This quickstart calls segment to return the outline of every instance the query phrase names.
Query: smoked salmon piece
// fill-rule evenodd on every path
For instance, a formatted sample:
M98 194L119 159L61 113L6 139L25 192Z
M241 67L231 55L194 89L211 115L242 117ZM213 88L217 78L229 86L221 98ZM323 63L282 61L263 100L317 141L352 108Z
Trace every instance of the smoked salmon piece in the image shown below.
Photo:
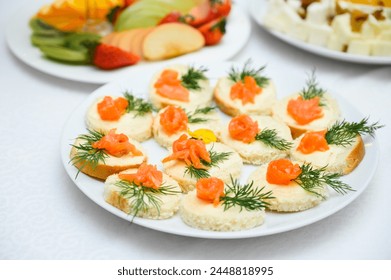
M191 165L198 169L205 169L206 167L202 164L201 160L210 163L211 159L209 154L203 141L195 139L188 139L188 135L184 134L173 143L173 154L167 157L162 160L163 163L168 161L175 160L183 160L188 166Z
M164 70L154 86L156 88L156 92L163 97L180 101L187 102L189 101L189 91L181 84L181 80L178 79L179 73L176 71L168 69Z
M254 141L256 136L259 132L258 122L252 120L248 115L243 114L233 118L230 122L228 127L230 136L234 139L237 140L241 141L245 143L250 143Z
M315 97L311 99L305 100L300 95L297 99L293 99L289 100L287 108L288 114L300 125L305 125L311 122L316 119L323 117L323 112L322 108L319 104L320 100L320 97Z
M304 154L308 154L312 153L316 151L321 151L321 152L329 150L329 147L327 142L325 138L326 130L321 131L307 132L303 137L300 142L298 148L297 146L297 150Z
M157 170L156 166L143 163L138 169L136 173L134 174L119 174L119 178L122 180L126 180L127 181L132 182L139 186L150 187L148 188L158 189L161 185L163 181L163 174L161 171Z
M300 166L297 164L293 164L290 160L286 159L276 159L278 160L271 161L268 166L266 175L266 179L270 184L285 185L289 185L290 182L298 177L301 173L302 172Z
M130 153L134 156L143 156L142 152L137 149L134 145L130 143L128 137L124 134L116 134L115 129L111 129L108 134L102 137L99 141L92 143L92 147L96 149L103 149L107 151L111 155L117 157L121 157Z
M125 98L121 97L114 99L110 96L105 96L103 100L102 101L98 103L97 108L99 114L102 120L111 121L115 121L119 119L126 111L127 105L128 107L128 102Z
M256 95L261 93L262 92L262 88L257 85L256 81L253 77L249 76L246 76L243 83L241 80L236 83L231 87L230 94L231 99L239 99L241 100L243 105L244 105L248 103L253 103L256 101L254 100Z
M215 207L216 206L220 203L220 197L224 196L224 182L220 179L215 177L212 177L208 178L200 178L196 184L197 197L205 201L213 203Z
M172 106L168 106L165 110L160 116L160 124L165 132L169 135L172 135L180 131L186 131L187 129L188 122L188 118L184 110L178 107Z

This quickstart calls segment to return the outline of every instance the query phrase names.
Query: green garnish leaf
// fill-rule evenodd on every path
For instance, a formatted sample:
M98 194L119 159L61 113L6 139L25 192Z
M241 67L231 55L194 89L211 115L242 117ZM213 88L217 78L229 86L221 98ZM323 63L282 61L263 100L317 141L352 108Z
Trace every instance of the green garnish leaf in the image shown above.
M233 67L231 69L228 75L228 78L235 83L240 81L244 82L245 77L248 76L253 77L259 87L263 88L267 86L269 82L270 79L268 77L261 75L262 71L264 70L266 66L263 66L257 69L252 68L251 65L251 60L248 60L244 65L243 69L237 69Z
M348 146L352 144L357 135L369 134L372 137L374 137L374 134L377 129L384 127L377 122L372 124L368 124L368 117L363 119L359 122L347 122L346 120L338 121L332 125L330 129L329 128L325 135L325 138L328 144L333 144L343 146Z
M211 162L206 162L206 161L202 159L200 160L202 164L208 168L215 166L218 166L218 164L228 159L231 154L231 152L223 152L219 153L213 150L213 146L208 152L211 160ZM185 169L185 174L188 173L192 178L196 178L197 180L201 178L206 178L210 177L210 175L207 169L201 168L196 168L192 165L187 165Z
M208 69L202 66L197 69L195 67L191 66L185 74L181 76L181 85L190 90L200 90L202 86L198 85L201 80L207 80L207 78L205 75L205 73Z
M81 167L79 167L76 176L76 178L83 169L88 164L92 166L92 168L96 168L99 162L105 163L105 160L108 156L106 150L102 149L93 148L92 145L95 142L99 141L104 135L103 133L96 131L88 130L88 134L81 134L76 138L82 140L86 142L76 145L70 145L76 149L76 155L72 156L70 161L74 166L78 163L82 163Z
M176 195L182 192L175 190L175 186L164 185L164 184L157 189L146 187L142 185L138 185L132 182L125 180L120 180L115 183L117 187L121 188L120 194L123 198L128 199L134 199L131 209L132 215L133 213L133 218L136 217L139 212L142 211L146 212L149 208L155 208L159 215L162 201L158 195Z
M153 111L154 109L152 104L144 100L145 99L135 97L134 95L127 91L123 94L126 99L127 99L128 103L126 110L127 114L128 113L133 111L136 112L136 116L141 116Z
M264 187L260 188L253 188L253 181L250 183L242 186L237 179L234 180L231 176L231 184L226 186L228 187L225 190L225 195L220 198L225 211L235 206L239 206L241 212L243 208L249 211L260 210L267 208L269 204L266 200L274 198L271 191L263 193Z
M266 128L256 135L255 140L260 141L261 141L266 145L276 149L284 151L289 149L292 147L292 143L282 138L277 135L277 131L274 129L268 129Z
M306 82L306 87L305 87L301 90L300 95L304 100L309 100L319 96L321 100L326 92L324 89L320 88L317 81L316 80L315 69L314 69L309 77ZM321 102L320 101L319 106L323 106L326 105Z
M213 106L214 107L208 107L198 108L192 112L187 113L188 121L190 123L200 123L208 121L209 120L198 115L206 115L212 112L217 108Z
M330 173L326 172L326 166L318 169L313 168L310 164L304 164L300 167L302 172L297 178L292 181L296 182L299 185L305 190L316 195L321 197L324 199L326 198L320 193L323 189L324 185L327 185L333 189L340 194L345 194L349 191L356 191L347 184L338 179L343 175L338 173Z

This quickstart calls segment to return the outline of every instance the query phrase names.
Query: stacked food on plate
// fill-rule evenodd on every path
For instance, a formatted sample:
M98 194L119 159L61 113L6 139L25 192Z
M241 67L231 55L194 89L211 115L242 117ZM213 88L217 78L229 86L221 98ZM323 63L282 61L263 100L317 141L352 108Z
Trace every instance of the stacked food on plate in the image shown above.
M231 0L96 0L55 0L52 4L42 7L30 21L30 26L32 30L31 41L46 57L64 63L94 65L100 69L109 70L136 64L141 60L154 61L167 59L198 51L204 47L219 44L224 35L227 18L231 10Z
M128 214L132 217L155 219L169 219L178 213L184 223L198 229L216 231L235 231L249 229L262 225L267 219L268 212L296 212L313 208L333 195L344 194L354 190L340 178L353 171L361 162L365 153L362 136L366 135L373 136L376 130L381 127L378 123L370 124L367 118L356 121L346 121L333 95L319 86L314 71L308 78L303 88L285 98L278 100L273 80L265 74L266 67L254 67L250 61L241 66L226 69L226 76L209 78L208 69L191 65L173 65L165 67L150 77L149 94L143 99L127 91L116 96L109 92L93 101L85 113L86 133L79 135L71 146L70 161L77 169L76 176L81 172L105 182L103 196L106 202ZM243 171L246 166L252 166L253 172L245 179ZM158 164L150 164L150 156L160 159Z
M321 46L333 50L357 55L374 56L391 56L391 1L387 0L380 1L376 0L268 0L268 7L263 20L265 26L272 30L286 34L291 37L311 44Z

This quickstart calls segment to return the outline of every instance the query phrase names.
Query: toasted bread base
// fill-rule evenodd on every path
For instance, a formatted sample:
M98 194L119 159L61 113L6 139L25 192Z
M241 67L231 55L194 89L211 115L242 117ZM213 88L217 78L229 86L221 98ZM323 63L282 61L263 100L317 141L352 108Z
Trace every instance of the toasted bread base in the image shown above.
M245 143L241 141L233 139L230 135L228 129L227 125L222 132L221 141L232 148L237 151L242 158L244 163L250 163L248 164L258 165L269 162L276 159L280 158L284 158L288 156L290 150L280 150L271 147L267 145L260 141L254 141L251 143ZM283 123L269 116L257 116L253 115L249 117L251 117L253 121L256 121L261 131L266 128L271 129L275 129L278 136L288 141L292 141L289 127Z
M159 209L158 209L152 205L146 209L138 212L136 216L139 217L153 219L166 219L172 217L177 211L179 207L180 197L181 197L180 188L176 181L175 181L165 174L163 174L163 184L167 186L172 186L179 194L171 195L164 195L160 194L156 195L161 201ZM121 188L115 185L119 180L118 173L110 176L106 179L104 193L104 198L106 202L110 204L124 212L128 214L133 214L133 207L134 201L133 199L124 197L121 193ZM137 172L137 168L135 169L128 169L120 173L127 173L131 174Z
M79 161L72 164L81 172L85 174L98 179L105 180L109 176L127 169L139 167L142 163L147 161L147 157L140 144L136 144L135 141L130 140L130 142L136 146L136 148L143 152L143 156L138 156L129 158L129 156L125 156L127 159L116 158L110 155L109 158L105 159L105 162L100 162L95 166L89 162L83 161ZM74 146L82 142L78 138L72 148L70 154L71 159L75 157L78 151ZM110 159L114 160L116 164L110 164Z
M232 116L236 116L242 114L265 115L271 115L272 107L276 101L276 96L274 84L270 81L269 85L263 89L261 93L255 96L255 100L254 103L248 103L243 105L241 100L239 99L232 100L230 96L230 91L234 83L226 78L221 78L217 83L214 90L214 100L219 109L228 115Z
M226 183L231 183L231 177L235 179L239 178L242 170L243 164L242 160L239 155L231 148L227 146L220 143L212 143L207 145L206 145L208 152L213 146L213 150L217 152L229 152L231 153L227 160L220 163L219 166L215 166L208 169L210 176L219 178ZM191 176L185 171L187 170L186 165L184 161L177 160L174 160L163 163L163 167L166 173L178 182L184 193L186 193L194 189L197 182L197 179Z
M224 206L221 205L215 206L211 203L204 201L196 197L196 191L192 191L183 197L181 202L179 211L181 219L188 225L195 228L212 231L238 231L253 228L262 224L263 224L265 217L265 213L263 210L249 211L245 209L241 209L237 206L226 210L224 210Z
M290 99L298 98L299 94L298 93L286 97L278 101L272 108L272 116L277 119L287 124L291 130L292 137L294 139L298 137L304 133L308 131L327 129L333 124L340 118L340 111L337 103L335 99L328 94L324 94L324 100L325 106L322 107L324 116L318 119L314 120L308 124L304 125L300 125L288 114L287 109L287 105Z
M264 187L264 192L272 191L272 195L274 198L267 201L269 203L268 210L280 212L294 212L303 211L315 207L323 201L322 197L306 191L296 183L292 181L288 186L283 185L279 185L273 184L268 183L266 179L267 165L264 165L259 167L250 174L248 181L249 182L253 181L253 188L260 188ZM317 189L318 192L325 197L329 196L328 195L328 190L325 184L322 189Z
M312 166L319 168L326 167L326 171L346 175L350 173L357 167L364 157L365 153L365 148L364 143L361 136L357 136L356 140L351 146L345 147L333 145L329 145L329 150L322 152L315 152L311 154L307 155L300 152L296 150L302 137L297 138L291 150L291 158L296 161L304 163L311 163Z

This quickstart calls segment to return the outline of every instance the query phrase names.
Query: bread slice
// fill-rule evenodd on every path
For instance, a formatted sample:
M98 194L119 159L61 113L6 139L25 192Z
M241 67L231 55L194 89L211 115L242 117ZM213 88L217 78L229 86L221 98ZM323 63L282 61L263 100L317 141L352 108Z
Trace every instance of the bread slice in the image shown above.
M260 141L255 141L251 143L245 143L241 141L233 139L230 135L227 124L224 128L221 135L221 142L229 146L239 153L242 158L244 163L259 165L280 158L284 158L288 156L290 150L279 150L275 148L268 146L264 143ZM289 127L283 123L269 116L250 116L253 121L257 121L261 132L265 128L276 130L278 136L288 141L292 141L292 139Z
M297 149L304 134L295 140L290 152L292 160L294 160L303 163L311 163L312 166L319 168L326 167L326 171L335 173L339 173L344 175L348 174L354 170L359 164L362 160L365 154L365 147L361 136L359 134L350 146L345 146L329 145L329 150L323 152L317 151L310 154L304 154L297 150Z
M90 106L87 112L86 117L86 124L88 129L98 131L102 133L107 134L111 129L116 128L116 133L122 133L126 135L130 138L140 142L142 142L148 139L152 136L152 129L153 117L152 113L147 113L143 115L137 115L137 113L132 111L121 116L118 121L108 121L102 120L98 112L97 108L97 104L102 101L104 97L100 97ZM113 97L114 99L117 97Z
M208 169L208 171L211 177L216 177L222 180L226 183L231 183L231 177L234 179L239 178L240 176L243 165L242 159L240 158L239 154L235 152L232 148L220 143L211 143L206 145L208 151L212 150L219 153L224 152L229 152L230 154L228 158L217 166L213 166ZM186 172L187 168L185 162L180 160L174 160L163 163L163 167L166 173L179 183L181 187L183 192L186 193L194 189L197 181L197 178L192 177L191 175Z
M181 196L181 190L179 186L176 181L171 178L167 175L163 173L163 185L173 187L172 191L173 190L178 192L177 194L167 195L160 194L156 194L156 197L160 200L159 209L151 205L146 209L137 213L138 217L153 219L166 219L172 217L176 213L178 209ZM124 212L131 215L134 214L133 206L135 202L135 199L131 197L127 197L121 194L122 188L115 184L120 180L117 174L113 174L106 179L104 187L104 198L106 202L110 204ZM120 173L126 173L133 174L137 172L137 169L129 169Z
M227 114L231 116L236 116L242 114L269 115L271 115L272 111L272 107L276 101L276 93L274 84L271 80L267 86L268 87L263 88L261 93L256 95L253 103L247 103L243 105L241 99L231 99L230 94L231 88L235 83L226 77L224 77L219 79L214 89L214 98L215 102L222 111Z
M262 224L263 224L265 217L265 211L263 210L248 211L237 206L224 210L224 208L221 204L216 207L211 203L206 202L198 198L195 190L194 190L183 196L182 200L181 200L179 213L182 220L188 225L195 228L212 231L238 231L253 228Z
M207 129L212 131L219 140L222 128L221 118L219 113L212 111L207 114L197 114L193 117L201 118L206 120L205 122L189 123L187 128L188 130L180 131L172 135L168 135L164 130L160 123L160 115L165 111L167 107L162 109L161 109L154 119L152 129L154 138L158 144L165 148L170 148L175 140L176 140L183 134L188 134L189 129L192 133L193 132L199 129Z
M319 204L323 201L322 197L315 194L309 192L305 190L295 182L292 182L288 185L282 185L270 184L266 179L267 167L269 166L266 164L259 167L250 174L248 181L249 182L253 181L253 188L260 188L264 187L264 192L272 191L272 195L274 198L268 200L269 205L268 210L280 212L294 212L303 211L314 207ZM326 198L328 195L328 189L326 185L321 188L317 189L317 192Z
M322 105L323 113L323 117L314 120L308 124L304 125L299 124L289 115L287 111L287 107L289 100L298 98L300 93L297 93L286 97L280 100L273 106L272 111L272 116L277 119L287 124L291 130L292 136L294 139L298 137L304 133L308 131L320 130L328 128L340 118L340 112L339 107L335 99L326 93L322 99L323 107Z
M189 65L181 65L177 64L166 67L155 74L151 81L149 89L150 95L150 101L156 108L160 109L165 107L171 105L179 106L188 110L193 110L199 107L205 107L211 104L213 94L213 90L208 79L206 80L201 80L199 83L201 89L197 90L189 90L189 102L185 102L171 99L164 97L158 94L154 85L161 75L162 72L167 69L170 69L178 72L179 74L178 78L180 79L182 75L186 74L189 68Z
M147 157L145 152L141 144L134 140L129 139L129 142L134 145L137 149L144 154L141 156L134 156L131 154L125 155L121 157L117 157L109 155L104 161L100 160L95 167L91 162L83 161L78 161L74 162L74 166L81 172L86 174L92 177L104 180L111 175L130 168L135 168L139 167L142 163L147 161ZM75 157L79 151L75 146L86 143L86 141L81 139L77 138L71 150L70 155L71 159Z

